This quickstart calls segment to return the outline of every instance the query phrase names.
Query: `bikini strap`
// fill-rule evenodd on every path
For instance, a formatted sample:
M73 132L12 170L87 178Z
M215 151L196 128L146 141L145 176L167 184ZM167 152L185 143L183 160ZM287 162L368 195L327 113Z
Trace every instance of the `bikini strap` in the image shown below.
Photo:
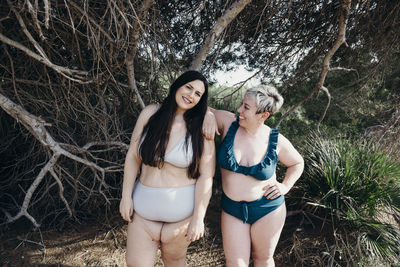
M269 137L269 143L268 145L269 149L271 152L276 150L277 146L279 133L279 129L274 128L272 129L271 129Z
M238 121L233 121L231 124L225 137L225 139L229 139L227 140L233 139L239 126L239 125Z

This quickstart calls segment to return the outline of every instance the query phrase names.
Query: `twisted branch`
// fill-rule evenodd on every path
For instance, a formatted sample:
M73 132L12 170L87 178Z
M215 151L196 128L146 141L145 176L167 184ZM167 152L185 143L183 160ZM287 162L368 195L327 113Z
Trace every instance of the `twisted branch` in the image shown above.
M83 80L85 79L83 78L89 74L86 71L74 70L61 66L55 64L46 58L39 55L35 53L23 45L13 40L12 40L0 33L0 40L4 43L14 47L24 52L29 56L33 58L47 66L51 68L69 80L83 84L91 83L92 81Z
M106 170L98 165L83 158L75 155L62 148L59 143L55 141L46 128L49 124L25 110L22 106L18 105L2 94L0 92L0 107L25 127L30 133L46 147L50 149L53 153L50 159L42 169L29 188L25 196L24 201L18 213L14 217L9 217L7 223L11 223L23 216L27 217L32 222L34 226L39 227L40 225L28 212L28 208L33 194L47 173L49 172L56 181L59 186L60 193L60 197L64 203L71 217L72 212L63 194L64 189L60 180L54 171L57 161L61 155L65 156L77 162L79 162L97 171L101 174L100 178L94 170L95 177L100 181L98 191L105 199L109 204L109 201L102 189L109 187L105 182L105 174Z
M189 69L194 70L199 70L201 66L217 40L221 34L228 24L232 22L237 16L252 0L236 0L224 13L213 26L206 38L200 50L195 58L192 62Z
M341 6L340 17L339 22L338 33L337 38L333 46L327 53L323 61L322 65L322 69L320 73L319 79L317 83L311 92L303 99L294 106L287 111L279 120L275 126L275 127L279 127L280 123L290 114L301 105L305 102L309 100L316 91L322 90L327 74L329 70L329 64L332 57L336 52L342 44L346 44L346 38L345 36L346 32L346 28L348 20L351 2L351 0L344 0ZM330 103L330 100L327 102ZM325 111L328 108L326 107Z

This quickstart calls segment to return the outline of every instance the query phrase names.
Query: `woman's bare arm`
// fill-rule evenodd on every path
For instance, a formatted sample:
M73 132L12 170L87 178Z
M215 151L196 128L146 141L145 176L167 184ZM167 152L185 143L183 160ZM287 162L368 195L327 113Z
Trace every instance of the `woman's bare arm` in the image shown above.
M268 198L273 199L281 195L285 195L293 186L300 177L303 171L304 167L304 162L303 158L299 153L293 146L289 140L280 134L278 140L278 155L279 159L287 168L284 179L281 183L277 182L267 187L264 195Z
M127 221L132 221L133 210L132 193L136 178L141 164L141 160L138 151L138 147L143 129L149 118L153 115L156 110L156 105L149 105L144 108L140 114L135 125L131 138L130 145L126 157L124 167L124 173L122 191L122 196L120 204L120 210L121 216Z
M230 124L235 120L235 114L232 113L228 111L222 110L217 110L213 108L209 107L204 119L203 123L202 132L204 136L205 136L207 140L214 140L215 133L220 136L220 133L224 133L225 129L229 128Z
M188 241L194 241L200 239L204 234L204 219L209 202L211 197L212 191L212 184L213 178L215 171L215 147L214 142L204 140L204 146L199 168L200 174L198 178L196 183L195 194L195 205L193 215L190 223L188 228L187 237Z

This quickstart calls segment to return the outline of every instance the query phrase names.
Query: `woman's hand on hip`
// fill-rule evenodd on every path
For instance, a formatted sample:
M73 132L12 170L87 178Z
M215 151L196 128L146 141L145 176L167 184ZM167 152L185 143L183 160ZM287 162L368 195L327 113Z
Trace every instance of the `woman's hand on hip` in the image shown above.
M263 190L265 191L264 196L268 199L274 199L282 195L284 195L288 192L290 188L283 184L277 181L275 181L275 182L271 184L264 187Z
M134 210L133 206L133 202L131 198L128 199L122 198L120 202L120 213L123 219L129 222L132 222L133 220L133 212Z
M195 219L192 218L188 227L187 234L185 235L188 241L192 242L198 240L204 236L204 224L203 220L199 220Z

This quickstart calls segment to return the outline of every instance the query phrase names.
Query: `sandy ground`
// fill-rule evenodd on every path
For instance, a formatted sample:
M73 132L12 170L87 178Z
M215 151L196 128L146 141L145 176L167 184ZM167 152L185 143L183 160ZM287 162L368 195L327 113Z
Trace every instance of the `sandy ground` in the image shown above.
M23 232L14 230L7 232L3 231L0 241L0 267L17 266L126 266L124 258L126 241L127 226L123 220L117 215L107 221L115 222L108 224L94 223L87 225L76 225L72 227L67 227L61 231L54 230L42 231L27 231ZM206 236L200 240L192 243L188 249L187 262L187 266L224 266L224 257L220 232L219 221L220 223L219 212L215 209L209 209L206 219ZM158 253L156 266L163 266L160 257L160 253Z
M66 227L62 230L33 231L33 230L23 232L14 230L2 231L0 238L0 267L19 266L126 266L124 259L126 238L127 226L119 216L108 219L109 223L93 223L86 225L77 225ZM206 236L200 240L191 244L188 250L187 261L187 266L225 266L220 229L220 211L217 206L208 209L206 219ZM296 218L288 218L275 254L276 266L318 266L305 262L297 264L295 259L296 249L292 242L297 242L294 237L298 238L297 227L299 223ZM158 252L156 266L163 266Z
M72 230L61 233L52 231L39 233L40 232L32 232L2 240L0 259L0 266L105 266L126 266L124 261L126 232L127 226L122 226L107 230L99 229L95 226L86 226L78 230ZM204 239L194 243L189 247L187 261L188 266L224 266L223 251L219 240ZM163 266L158 255L157 266Z

